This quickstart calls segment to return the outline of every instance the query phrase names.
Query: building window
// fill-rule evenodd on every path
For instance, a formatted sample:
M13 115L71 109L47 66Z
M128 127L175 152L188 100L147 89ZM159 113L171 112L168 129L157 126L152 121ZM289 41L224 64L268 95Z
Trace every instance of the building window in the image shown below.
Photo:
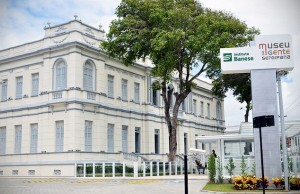
M0 127L0 155L4 155L6 152L6 127Z
M33 74L32 75L32 96L38 96L39 90L39 74L37 73Z
M196 109L197 105L197 102L194 98L193 103L193 112L191 113L194 113L195 116L197 113Z
M16 125L15 128L15 154L20 154L21 152L22 135L22 126L20 125Z
M180 110L185 111L186 109L186 105L185 107L186 101L186 99L184 99L180 105Z
M92 91L94 90L94 71L93 64L89 61L88 61L84 64L83 73L83 87L85 90Z
M54 89L57 90L64 90L67 86L67 66L65 62L61 59L57 61L54 66Z
M140 153L141 142L140 138L141 140L141 132L140 127L135 127L135 153Z
M114 125L112 124L108 124L107 139L107 151L110 152L114 152Z
M127 83L128 81L124 79L122 79L122 100L123 100L127 101L128 97L127 96Z
M12 170L12 175L18 175L18 170Z
M207 103L207 117L210 118L210 105L211 104Z
M218 120L222 120L222 112L221 103L218 101L216 105L216 113L217 115L216 116Z
M7 91L8 83L7 85L8 80L3 80L2 84L1 93L1 101L6 101L7 99Z
M0 176L3 176L3 170L0 170Z
M22 77L17 77L16 80L16 99L22 98L22 94L23 82L23 77L21 76Z
M152 93L152 104L158 106L159 104L159 97L158 99L159 95L159 90L154 90L153 88ZM171 106L171 103L170 104Z
M154 139L155 149L155 154L159 154L160 146L160 130L159 129L155 129Z
M201 100L200 105L200 115L203 116L204 116L204 104Z
M30 152L33 153L37 153L38 137L38 124L31 124L31 139Z
M64 121L56 121L56 142L55 151L57 152L61 152L63 151L64 137Z
M224 142L224 153L225 157L229 158L230 157L238 157L242 155L249 156L254 156L254 141L252 140L243 140L239 141L235 140L227 140L225 141Z
M114 77L110 75L108 75L108 97L109 97L113 98L114 96Z
M139 103L140 101L140 84L135 82L134 85L134 102Z
M128 126L122 125L122 151L126 153L128 152Z
M28 175L35 175L35 170L28 170Z
M92 151L92 123L93 125L92 121L85 121L85 151Z

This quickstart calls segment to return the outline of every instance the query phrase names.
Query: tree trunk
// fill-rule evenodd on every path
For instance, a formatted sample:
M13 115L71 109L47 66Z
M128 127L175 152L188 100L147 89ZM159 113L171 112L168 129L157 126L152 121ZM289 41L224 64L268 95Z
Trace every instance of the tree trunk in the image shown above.
M169 161L175 161L176 157L177 149L177 135L178 117L178 113L180 105L186 97L187 96L189 92L182 93L180 94L176 93L175 96L176 98L174 106L172 111L172 117L171 119L170 110L172 104L170 104L173 94L174 88L168 88L168 90L166 86L163 82L162 85L162 96L165 104L164 108L165 112L165 118L169 133L169 156L168 154Z
M169 133L169 161L175 161L176 157L177 147L177 135L178 119L178 115L179 107L181 103L179 98L177 97L176 96L175 106L174 104L173 111L172 120L171 133Z
M250 102L245 102L247 103L246 108L246 112L244 116L245 118L245 122L248 122L249 113L250 109L251 105L250 107Z

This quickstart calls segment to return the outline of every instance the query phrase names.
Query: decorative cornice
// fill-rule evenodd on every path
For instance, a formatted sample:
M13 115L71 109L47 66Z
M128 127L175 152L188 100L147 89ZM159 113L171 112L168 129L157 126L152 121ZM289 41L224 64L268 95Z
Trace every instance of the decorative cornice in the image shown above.
M108 64L105 64L105 69L112 70L110 71L115 71L119 73L121 73L125 75L130 75L128 76L136 78L140 79L145 80L145 76L134 73L120 68L118 68Z

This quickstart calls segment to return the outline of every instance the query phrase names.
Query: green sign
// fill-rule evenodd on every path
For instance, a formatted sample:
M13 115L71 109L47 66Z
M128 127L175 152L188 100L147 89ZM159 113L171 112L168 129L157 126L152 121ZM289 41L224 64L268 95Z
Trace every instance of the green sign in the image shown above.
M223 53L223 58L224 62L231 62L232 60L232 53Z

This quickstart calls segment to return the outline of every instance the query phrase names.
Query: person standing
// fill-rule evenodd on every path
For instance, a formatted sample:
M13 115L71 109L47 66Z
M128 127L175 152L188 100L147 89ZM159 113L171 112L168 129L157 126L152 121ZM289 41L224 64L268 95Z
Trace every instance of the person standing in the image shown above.
M215 150L212 150L212 154L216 159L217 157L217 153L216 155Z

